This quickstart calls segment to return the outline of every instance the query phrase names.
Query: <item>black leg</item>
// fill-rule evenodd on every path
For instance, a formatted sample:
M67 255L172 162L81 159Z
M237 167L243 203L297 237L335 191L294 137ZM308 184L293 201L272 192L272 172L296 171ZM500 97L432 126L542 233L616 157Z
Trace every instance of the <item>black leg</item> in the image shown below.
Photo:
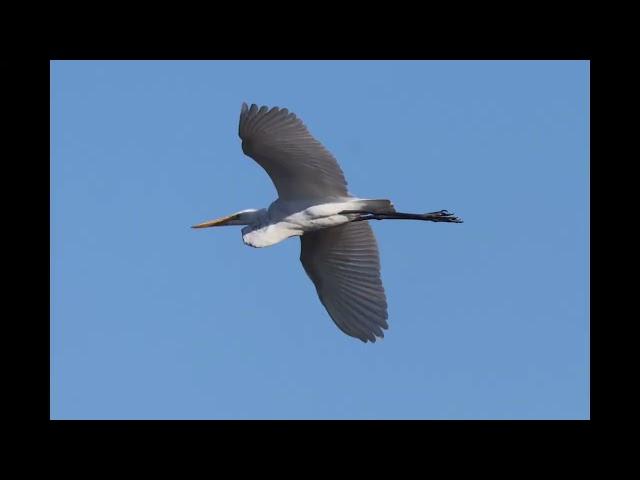
M348 211L339 212L342 214L357 214L358 216L352 221L377 220L397 219L412 220L416 220L451 223L463 223L462 220L446 210L441 210L439 211L421 214L417 214L397 212L382 213L378 212Z

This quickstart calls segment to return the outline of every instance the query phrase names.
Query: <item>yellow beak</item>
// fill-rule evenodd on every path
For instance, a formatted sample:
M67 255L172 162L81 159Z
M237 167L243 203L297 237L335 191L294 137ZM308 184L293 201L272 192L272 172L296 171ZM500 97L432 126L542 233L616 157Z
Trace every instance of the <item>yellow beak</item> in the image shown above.
M203 222L192 226L191 228L206 228L210 227L223 226L228 222L237 218L239 216L236 214L227 216L208 221Z

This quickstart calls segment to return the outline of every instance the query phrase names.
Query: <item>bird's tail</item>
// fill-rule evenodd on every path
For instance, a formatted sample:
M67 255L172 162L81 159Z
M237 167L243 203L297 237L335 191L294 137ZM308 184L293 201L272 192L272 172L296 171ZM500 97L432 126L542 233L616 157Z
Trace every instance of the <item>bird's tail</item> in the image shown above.
M390 213L395 212L395 208L393 204L390 200L386 199L361 199L353 203L361 205L361 210L373 213Z

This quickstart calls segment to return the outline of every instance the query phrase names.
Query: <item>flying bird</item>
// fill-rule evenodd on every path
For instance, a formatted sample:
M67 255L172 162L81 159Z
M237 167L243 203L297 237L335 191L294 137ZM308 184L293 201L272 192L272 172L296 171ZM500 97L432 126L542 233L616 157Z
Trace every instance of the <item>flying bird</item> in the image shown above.
M343 172L332 154L310 134L306 126L296 115L284 108L242 104L239 131L243 152L257 162L269 175L279 196L268 208L243 210L233 214L198 224L191 228L202 228L226 226L242 226L242 237L245 244L258 248L270 246L292 237L301 237L301 250L300 259L304 269L315 286L319 299L338 328L346 334L365 342L384 337L383 330L388 329L388 317L386 296L380 276L380 264L377 241L367 220L404 219L443 222L462 223L461 219L444 210L422 214L399 213L389 199L368 199L356 197L349 193Z

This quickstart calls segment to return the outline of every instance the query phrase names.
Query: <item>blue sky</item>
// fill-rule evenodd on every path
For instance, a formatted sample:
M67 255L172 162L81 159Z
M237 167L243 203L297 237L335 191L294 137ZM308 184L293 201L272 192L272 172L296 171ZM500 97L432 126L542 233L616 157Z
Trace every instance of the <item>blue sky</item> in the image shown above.
M589 419L589 63L578 61L433 61L206 61L53 61L51 65L51 418L62 419ZM392 199L399 211L420 212L447 209L464 218L463 225L422 222L374 222L388 302L390 328L381 342L364 344L341 333L328 317L299 262L299 241L295 238L269 248L255 249L243 245L238 227L192 231L189 225L240 210L267 206L277 195L265 171L242 153L236 129L242 101L289 108L339 160L354 195Z

